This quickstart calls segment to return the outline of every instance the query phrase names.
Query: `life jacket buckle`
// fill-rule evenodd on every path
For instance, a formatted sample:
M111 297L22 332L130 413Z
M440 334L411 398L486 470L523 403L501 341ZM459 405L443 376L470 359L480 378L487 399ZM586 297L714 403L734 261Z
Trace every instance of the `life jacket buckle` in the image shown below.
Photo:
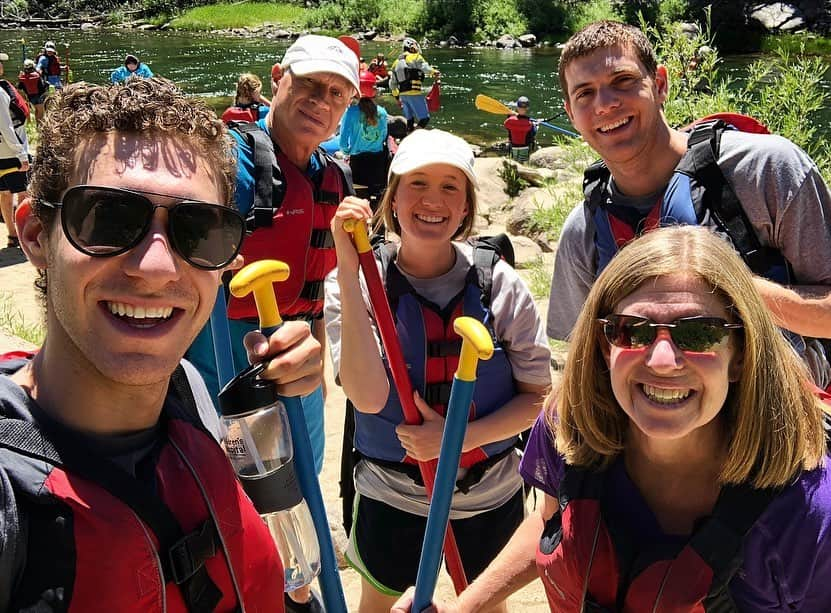
M167 553L171 578L177 585L181 585L190 579L203 566L206 561L215 555L217 550L216 543L217 532L214 523L209 519L204 522L200 528L185 536L172 545Z

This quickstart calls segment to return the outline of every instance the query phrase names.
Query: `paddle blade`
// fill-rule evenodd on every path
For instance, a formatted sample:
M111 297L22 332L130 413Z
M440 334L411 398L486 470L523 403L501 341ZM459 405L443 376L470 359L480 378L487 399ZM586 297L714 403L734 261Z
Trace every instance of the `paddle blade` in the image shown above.
M482 94L478 94L475 99L475 105L478 110L501 115L510 115L514 113L509 107L495 99Z

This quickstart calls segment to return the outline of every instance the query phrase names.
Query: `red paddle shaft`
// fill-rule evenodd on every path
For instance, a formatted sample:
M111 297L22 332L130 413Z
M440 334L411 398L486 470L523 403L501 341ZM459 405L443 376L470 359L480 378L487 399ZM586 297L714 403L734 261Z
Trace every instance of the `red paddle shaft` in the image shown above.
M359 253L359 260L369 292L370 300L374 313L376 322L395 386L399 396L406 424L416 425L422 422L420 413L414 402L412 385L409 377L384 286L379 273L373 251L370 249ZM458 549L450 524L448 524L444 542L444 549L448 568L457 596L468 586ZM437 460L417 463L426 488L428 500L432 499L433 487L436 474Z

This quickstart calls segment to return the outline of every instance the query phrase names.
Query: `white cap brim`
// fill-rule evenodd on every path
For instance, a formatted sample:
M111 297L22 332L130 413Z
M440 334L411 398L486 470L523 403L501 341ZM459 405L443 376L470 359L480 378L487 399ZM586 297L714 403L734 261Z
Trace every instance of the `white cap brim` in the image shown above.
M390 165L389 172L389 177L395 174L400 176L427 166L437 164L446 164L457 168L463 172L473 185L474 189L478 189L478 182L474 172L474 155L469 145L461 138L441 130L428 130L420 129L403 139Z
M355 74L354 74L343 65L339 63L324 59L311 59L307 60L298 60L290 63L289 69L295 74L302 76L315 73L323 73L334 74L342 77L348 81L353 87L356 93L360 91L360 86Z

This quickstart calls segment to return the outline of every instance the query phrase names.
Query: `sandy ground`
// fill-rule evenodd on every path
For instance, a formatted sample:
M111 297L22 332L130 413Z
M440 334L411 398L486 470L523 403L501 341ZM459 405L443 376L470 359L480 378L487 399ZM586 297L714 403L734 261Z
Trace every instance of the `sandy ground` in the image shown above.
M338 496L340 454L344 416L345 398L340 388L334 384L327 360L326 375L329 393L326 405L326 452L323 472L320 480L339 559L346 543L346 538L342 526L341 502ZM25 259L19 249L0 249L0 292L11 294L14 307L23 314L27 322L36 322L40 312L32 283L35 276L35 270ZM536 581L511 597L508 602L509 610L518 612L541 613L548 610L542 586ZM360 579L357 573L347 567L343 567L340 572L349 610L358 611ZM0 352L30 348L29 344L0 330ZM453 600L453 589L449 578L443 570L440 575L436 594L438 599L448 601ZM6 244L6 228L0 223L0 247ZM535 499L532 495L529 499L529 509Z

